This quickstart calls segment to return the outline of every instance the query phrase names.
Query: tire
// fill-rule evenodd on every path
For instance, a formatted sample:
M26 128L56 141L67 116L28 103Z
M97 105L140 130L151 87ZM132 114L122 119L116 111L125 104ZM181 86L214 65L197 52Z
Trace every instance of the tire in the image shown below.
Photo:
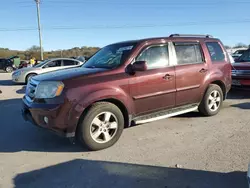
M120 137L123 131L124 127L124 118L122 113L119 108L115 105L111 103L107 102L97 102L89 109L80 122L77 129L77 139L81 144L89 149L89 150L94 151L101 150L110 147L116 143ZM110 116L109 120L105 123L104 121L105 117L109 117ZM116 129L113 127L117 127ZM99 137L96 136L99 135Z
M28 74L26 77L25 82L27 84L29 80L30 79L34 76L38 75L34 73L30 73L32 74Z
M199 106L199 111L202 115L209 116L213 116L217 114L220 110L223 102L223 94L222 90L219 85L214 84L210 84L202 100L202 101Z
M13 72L14 68L13 70L13 67L9 66L7 67L5 68L7 69L5 69L7 73L9 73Z

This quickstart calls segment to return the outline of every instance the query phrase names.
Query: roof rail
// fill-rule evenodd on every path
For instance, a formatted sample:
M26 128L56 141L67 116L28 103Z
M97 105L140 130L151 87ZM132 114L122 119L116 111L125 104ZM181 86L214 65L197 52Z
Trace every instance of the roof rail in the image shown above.
M209 38L213 38L213 36L211 35L203 35L189 34L172 34L168 37L194 37Z

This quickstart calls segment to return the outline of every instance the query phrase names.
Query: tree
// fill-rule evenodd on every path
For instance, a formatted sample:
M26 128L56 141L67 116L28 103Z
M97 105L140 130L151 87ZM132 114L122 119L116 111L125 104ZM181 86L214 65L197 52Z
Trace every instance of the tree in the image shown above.
M227 49L231 49L231 46L225 45L226 50Z
M35 45L33 45L33 46L27 49L27 51L32 52L40 52L40 47Z
M248 46L246 44L242 43L239 43L235 45L234 48L247 48Z

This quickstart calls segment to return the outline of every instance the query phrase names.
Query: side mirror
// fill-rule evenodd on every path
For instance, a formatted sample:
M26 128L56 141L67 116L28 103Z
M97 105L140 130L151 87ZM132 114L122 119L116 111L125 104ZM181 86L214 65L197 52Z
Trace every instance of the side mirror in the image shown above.
M147 65L146 61L137 61L132 64L132 69L134 72L139 71L146 71L147 69Z

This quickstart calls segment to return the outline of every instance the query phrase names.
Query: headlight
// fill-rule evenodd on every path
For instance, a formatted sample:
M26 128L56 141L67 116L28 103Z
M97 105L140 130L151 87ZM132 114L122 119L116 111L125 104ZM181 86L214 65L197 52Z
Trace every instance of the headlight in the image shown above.
M22 71L18 71L17 73L16 71L16 76L20 76L22 73Z
M15 76L20 76L22 73L22 71L20 70L15 72L12 74Z
M62 82L52 81L46 81L39 83L36 89L35 96L35 98L42 99L54 98L55 97L61 95L62 91L63 91L64 85Z

